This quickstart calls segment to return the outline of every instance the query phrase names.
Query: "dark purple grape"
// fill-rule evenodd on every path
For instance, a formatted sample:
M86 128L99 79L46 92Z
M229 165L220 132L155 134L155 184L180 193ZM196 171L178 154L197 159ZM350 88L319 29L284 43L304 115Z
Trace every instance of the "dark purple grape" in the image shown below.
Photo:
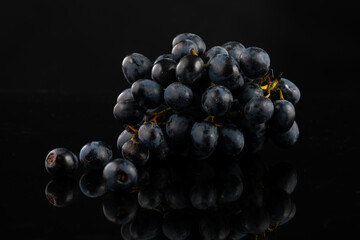
M78 195L78 189L76 183L72 178L63 177L59 177L53 179L49 181L45 188L45 195L47 199L50 203L51 204L56 207L65 207L73 203L77 199Z
M106 164L112 160L113 154L110 146L104 142L102 141L93 141L84 145L81 149L79 155L79 159L83 166L88 169L94 170L98 170L103 168Z
M118 137L117 142L117 146L118 150L122 151L121 150L123 145L133 137L133 134L125 129L121 133Z
M164 135L161 128L155 123L153 122L144 122L140 127L138 132L138 136L141 141L147 148L151 149L155 149L161 145L163 143L164 139Z
M54 176L59 176L64 175L62 176L73 174L79 167L79 160L77 156L71 151L65 148L55 148L48 153L45 159L45 168L48 173Z
M220 46L215 46L206 51L203 58L204 58L204 62L207 63L214 57L219 54L229 55L227 51L224 47Z
M156 188L150 185L149 185L139 190L141 191L138 192L138 202L141 207L146 209L150 209L157 208L160 204L162 200L163 197L161 192Z
M183 33L179 34L173 39L172 44L173 47L179 43L180 42L186 39L193 41L197 46L198 48L198 54L201 55L206 51L206 45L202 38L199 36L193 33Z
M276 132L271 134L271 138L274 142L274 143L280 147L284 148L288 148L292 146L298 141L299 135L299 129L298 125L296 121L295 120L292 126L288 131L284 132Z
M146 78L150 78L151 74L152 63L148 58L143 55L139 53L132 53L124 58L122 64L122 70L125 77L127 81L131 84L140 79Z
M218 54L209 61L207 65L208 72L208 76L211 82L217 85L222 85L226 87L232 91L239 88L244 85L244 80L240 72L236 62L231 56L223 54Z
M240 56L240 67L244 75L249 78L252 79L263 77L267 74L270 69L270 58L266 51L258 47L248 47L243 50Z
M136 215L138 211L138 207L137 198L133 195L124 191L120 193L110 192L106 194L102 204L103 213L106 219L111 222L117 224L126 224L132 222Z
M145 113L145 109L139 106L138 104L133 97L132 93L130 88L123 90L123 92L117 97L117 102L113 109L113 114L116 120L123 124L127 124L134 125L138 124L143 118Z
M141 79L134 82L131 87L131 90L133 97L140 107L147 108L145 109L150 109L158 107L162 103L163 99L163 89L161 85L156 82L152 80L146 79Z
M199 57L194 55L186 55L180 60L176 67L176 77L181 83L186 84L192 84L200 80L202 77L204 73L205 67L203 60Z
M124 143L121 149L122 157L128 160L129 160L135 164L136 166L140 166L144 165L148 162L150 154L148 149L143 142L138 139L139 138L133 138L135 139L131 139Z
M202 105L204 109L209 115L214 116L222 116L226 114L230 109L233 101L233 97L231 92L226 87L222 86L211 86L204 92L201 99Z
M177 65L176 61L171 59L166 58L166 59L159 60L156 64L153 65L152 72L151 76L153 80L160 84L162 87L166 87L170 84L176 81L177 81L176 75L176 71Z
M245 117L250 121L256 124L264 123L271 119L273 115L274 111L274 106L271 100L263 96L255 96L245 105L244 110Z
M79 183L80 189L82 193L86 196L90 198L95 198L103 196L107 191L107 188L106 183L102 175L102 171L86 171L80 178Z
M164 99L166 104L170 107L176 110L181 110L190 107L193 102L194 97L191 88L179 82L174 82L167 87L164 92Z
M227 124L220 128L219 129L219 142L218 144L224 155L228 156L233 157L240 154L244 147L245 141L244 136L240 129L235 125L231 124Z
M216 146L218 142L218 136L219 138L218 130L215 124L211 122L207 121L200 121L202 122L197 122L192 126L191 133L191 138L194 148L202 152L210 152L215 149Z
M239 102L242 106L245 106L251 99L252 98L256 96L263 96L263 91L259 85L255 83L247 83L242 87L241 87L238 94L237 93L237 98Z
M277 100L273 102L274 106L274 113L272 119L270 120L270 124L271 130L278 132L284 132L289 130L292 126L295 120L295 108L293 104L289 101L285 100Z
M298 103L301 97L301 94L299 89L294 83L289 80L285 78L281 78L279 82L276 86L277 87L281 90L285 99L289 101L294 105Z
M181 143L182 143L187 140L188 140L190 136L190 132L192 125L192 119L188 116L180 114L172 114L167 121L166 126L166 131L168 138L174 142Z
M112 191L118 191L125 190L130 188L136 184L138 179L138 174L136 166L130 161L125 159L119 158L110 162L104 167L103 172L103 176L106 181L107 185L108 188Z

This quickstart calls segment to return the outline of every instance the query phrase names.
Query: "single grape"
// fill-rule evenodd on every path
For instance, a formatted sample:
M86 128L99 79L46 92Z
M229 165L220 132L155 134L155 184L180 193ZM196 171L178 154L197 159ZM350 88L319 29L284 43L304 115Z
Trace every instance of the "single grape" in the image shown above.
M45 168L48 173L54 176L66 175L70 175L74 173L79 167L79 160L77 156L71 151L65 148L55 148L48 153L45 159Z
M222 85L226 87L232 91L239 88L244 85L244 80L240 72L236 62L231 56L223 54L218 54L209 61L207 65L208 72L208 76L211 82L217 85Z
M240 129L235 125L231 124L227 124L220 128L219 129L219 146L223 153L228 156L233 157L239 154L243 149L245 142L244 136Z
M156 82L152 80L146 79L140 79L133 83L131 87L131 90L133 97L136 101L141 107L149 109L158 107L162 102L163 100L163 89L161 85Z
M301 97L301 94L299 89L294 83L289 80L285 78L281 78L279 82L276 86L277 87L281 90L285 99L289 101L294 105L298 103Z
M134 138L129 140L122 145L121 151L123 158L124 158L133 162L136 166L140 166L144 165L148 162L150 154L149 155L149 150L145 145L145 144L141 142L138 138Z
M207 63L214 57L219 54L229 55L227 51L224 47L220 46L215 46L206 51L203 58L204 58L204 62Z
M241 196L243 192L243 183L241 178L234 175L228 175L230 176L226 176L222 179L220 181L217 186L217 189L219 202L226 203L237 201Z
M103 176L106 181L107 185L108 188L112 191L117 191L129 189L137 183L138 175L137 169L135 165L130 161L125 159L119 158L110 162L104 167L103 172Z
M186 84L192 84L200 80L204 73L205 67L203 60L199 57L194 55L187 55L183 57L182 57L176 67L176 77L181 83Z
M180 34L179 34L173 39L172 44L173 47L179 43L180 42L186 39L193 41L197 46L199 51L198 54L201 55L206 51L206 45L202 38L199 36L195 34L191 33L182 33Z
M75 181L71 178L57 177L58 178L54 178L48 182L45 188L45 195L47 199L50 203L52 205L55 207L65 207L73 203L78 197L78 188Z
M284 132L278 132L272 133L271 137L275 144L283 148L288 148L292 146L298 141L299 135L299 129L298 125L296 121L295 120L292 126L288 131Z
M83 146L80 151L79 155L79 159L82 164L85 168L95 170L102 169L106 164L112 160L113 154L110 146L104 142L102 141L92 141Z
M184 39L173 46L172 51L172 55L173 55L175 60L178 61L183 57L187 55L191 55L193 50L196 52L194 53L199 53L198 47L195 42L192 41L187 39Z
M241 54L245 48L244 45L239 42L235 41L231 41L222 45L222 47L226 49L229 55L233 57L238 63L240 62L240 58Z
M244 110L245 117L250 121L256 124L264 123L271 119L273 115L274 111L274 106L271 100L263 96L255 96L245 105Z
M240 67L242 71L245 76L251 79L254 79L262 77L266 75L270 69L270 58L266 51L260 48L256 47L248 47L243 50L240 56Z
M161 86L166 87L170 84L176 81L176 71L177 65L176 61L171 59L166 58L161 60L160 60L155 64L153 66L151 75L152 79L161 85Z
M288 222L292 219L293 219L296 213L296 205L292 200L291 202L291 210L289 215L280 222L279 226L280 226Z
M191 130L191 139L194 147L200 151L205 152L210 152L215 149L216 146L218 142L218 136L219 138L218 130L215 124L211 122L207 121L202 121L200 122L195 122Z
M193 101L193 93L191 89L187 86L179 82L174 82L167 87L164 92L164 99L166 104L170 107L176 110L181 110L190 107Z
M160 146L164 140L164 135L161 128L155 123L153 122L144 122L140 127L138 132L138 136L140 140L146 147L150 149L154 149Z
M270 215L266 208L264 207L260 207L255 206L251 207L246 207L241 214L241 223L242 227L247 233L252 234L260 234L267 230L270 225Z
M128 101L132 101L134 100L131 92L131 88L128 88L124 90L118 95L116 103L117 101L117 103L120 102Z
M192 223L191 216L182 211L177 210L177 211L172 210L165 217L164 215L162 226L162 230L164 234L168 239L173 240L184 240L188 238L191 232L192 227Z
M164 195L167 203L171 209L184 209L190 207L191 205L190 201L188 197L187 192L184 186L182 185L177 185L173 184L166 188Z
M265 204L266 208L269 212L272 224L276 223L277 222L281 222L288 217L291 212L291 199L289 194L283 190L278 188L269 188L271 189L267 189L265 196Z
M226 87L222 86L211 86L203 93L201 101L202 101L202 105L204 109L209 115L216 116L222 116L226 114L230 109L233 101L233 97L231 92Z
M289 101L285 100L277 100L273 102L274 106L274 113L272 118L270 121L270 126L273 131L282 132L289 130L292 126L295 120L295 108L293 104Z
M151 75L152 62L146 57L143 55L139 53L132 53L124 58L122 64L122 70L125 77L128 82L128 83L132 84L133 83L137 80L145 78L149 78Z

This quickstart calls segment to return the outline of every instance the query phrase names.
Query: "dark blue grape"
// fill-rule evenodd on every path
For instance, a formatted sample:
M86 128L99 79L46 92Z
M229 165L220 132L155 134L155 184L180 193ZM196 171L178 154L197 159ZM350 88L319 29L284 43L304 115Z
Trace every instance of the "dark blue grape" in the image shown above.
M194 147L198 150L204 152L210 152L215 149L216 146L218 142L218 136L219 138L218 130L215 124L211 122L207 121L200 121L202 122L197 122L192 126L191 133L191 139Z
M149 155L149 150L145 145L145 144L141 142L138 138L133 138L135 139L131 139L124 143L121 149L122 157L128 160L129 160L135 164L136 166L140 166L144 165L148 162L150 154Z
M261 137L265 135L267 130L267 126L266 123L255 123L250 120L246 118L242 118L244 119L241 119L241 127L244 134L248 136L253 138L257 137Z
M151 74L152 63L148 58L143 55L139 53L132 53L124 58L122 64L122 70L125 77L127 81L131 84L135 82L137 80L145 78L150 78Z
M241 54L245 48L245 46L239 42L235 41L231 41L222 45L222 47L226 49L229 55L233 57L238 63L240 62L240 58Z
M207 65L208 72L208 76L211 82L218 85L222 85L226 87L231 90L239 89L244 84L244 80L240 72L236 62L231 56L222 54L218 54L209 61Z
M175 62L175 59L173 55L171 54L163 54L159 56L155 59L155 60L153 64L154 65L161 60L165 59L170 60L174 60Z
M163 143L164 139L164 135L161 128L155 123L153 122L146 122L141 125L139 129L138 134L139 139L143 142L146 147L150 149L154 149L158 147Z
M113 114L116 120L117 120L123 124L128 124L135 125L139 123L143 118L145 113L145 109L144 109L138 105L138 104L133 97L132 93L130 88L123 90L123 92L117 97L117 102L113 109Z
M252 79L263 77L267 74L270 69L270 58L266 51L260 48L256 47L248 47L243 50L240 57L240 67L244 75L249 78Z
M48 153L45 159L45 168L48 173L54 176L69 175L74 173L79 167L79 160L77 156L71 151L65 148L55 148Z
M141 211L139 211L134 219L131 223L129 228L131 237L135 239L152 239L158 235L160 233L161 229L161 218L160 214L154 211L149 210L145 209L141 209Z
M218 144L223 153L228 156L233 157L239 154L243 149L245 142L244 136L240 129L236 126L236 125L228 124L220 128L219 129L219 144Z
M200 80L204 73L205 67L203 60L199 57L194 55L186 55L180 60L176 67L176 76L179 81L184 84L192 84Z
M78 189L76 183L72 178L63 177L59 177L53 179L49 181L45 188L45 195L47 199L50 203L51 204L56 207L64 207L68 206L73 203L77 199L78 195Z
M191 189L189 194L190 198L190 201L193 207L197 209L203 210L208 209L213 206L216 202L217 198L217 194L215 186L213 184L201 182L197 182Z
M273 102L274 106L274 113L272 118L270 122L271 129L274 131L280 132L284 132L290 129L292 126L295 120L295 108L293 104L289 101L285 100L277 100Z
M121 235L124 240L133 240L135 239L131 237L130 232L130 224L131 222L124 224L121 225Z
M163 197L161 192L156 188L150 185L149 185L144 188L140 189L140 190L138 193L138 202L141 207L146 209L150 209L157 208L160 204L161 202Z
M188 116L180 114L172 114L167 121L166 126L166 132L169 139L173 141L178 143L182 143L187 140L188 140L190 136L190 132L192 125L192 119Z
M271 134L272 139L277 146L284 148L288 148L292 146L298 141L299 135L299 130L298 125L296 121L295 120L292 126L288 131L284 132L276 132Z
M197 53L199 53L198 47L195 42L192 41L187 39L184 39L173 46L172 51L172 55L173 55L175 60L178 61L183 57L187 55L191 55L193 53L190 51L194 50Z
M281 78L279 82L276 86L277 87L281 90L285 99L289 101L294 105L298 103L301 97L301 94L299 89L294 83L289 80L285 78Z
M152 80L146 79L140 79L133 83L131 87L131 90L133 97L139 105L141 107L148 109L156 108L157 107L162 103L163 99L163 89L161 85L156 82Z
M186 109L184 108L190 107L193 101L193 94L192 89L183 84L178 82L174 82L167 87L164 92L164 99L166 104L170 107L176 110Z
M157 148L153 149L150 150L150 155L154 157L156 159L162 160L166 159L170 156L171 150L171 148L170 143L168 138L165 133L164 135L164 139L163 141Z
M175 60L170 59L166 58L168 59L163 59L158 61L157 63L153 65L152 72L151 76L153 80L160 84L161 86L166 87L177 80L176 76L176 72L177 64Z
M252 98L256 96L263 96L263 91L259 85L255 83L247 83L242 87L241 87L237 96L239 98L237 98L239 102L242 106L245 106L247 102L249 102L251 99Z
M224 47L220 46L215 46L211 48L205 52L204 57L204 62L207 63L214 57L219 54L229 55L227 51Z
M116 193L114 192L110 192L106 194L102 204L103 213L106 219L111 222L117 224L126 224L132 222L135 217L138 211L138 205L137 200L135 196L127 192Z
M87 171L80 177L79 184L81 192L86 196L90 198L95 198L103 196L107 191L107 188L106 183L102 175L102 171Z
M107 185L108 188L113 191L117 191L129 189L137 183L138 175L137 169L135 165L130 161L125 159L119 158L110 162L104 167L103 172L103 176L106 181Z
M201 55L206 51L206 45L202 38L199 36L195 34L191 33L183 33L179 34L174 38L172 42L172 46L174 46L178 44L180 42L186 39L193 41L197 46L198 48L198 54Z
M256 124L264 123L271 119L273 115L274 111L274 106L271 100L263 96L255 96L245 105L244 110L245 117L250 121Z
M202 105L204 109L209 115L216 116L222 116L226 114L230 109L233 101L233 97L231 92L226 87L222 86L211 86L204 92L201 99Z
M92 141L83 146L80 151L79 155L79 159L83 166L88 169L95 170L102 169L106 164L112 160L113 154L111 149L109 145L104 142L100 141Z
M125 129L121 133L118 137L117 142L117 146L118 150L122 151L121 150L123 145L133 137L133 134Z

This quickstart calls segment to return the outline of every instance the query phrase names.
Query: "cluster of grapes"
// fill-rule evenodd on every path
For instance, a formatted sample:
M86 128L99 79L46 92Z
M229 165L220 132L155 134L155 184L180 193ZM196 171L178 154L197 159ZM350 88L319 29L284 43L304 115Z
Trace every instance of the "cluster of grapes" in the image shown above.
M275 77L270 65L269 55L262 49L257 47L251 47L245 48L241 43L233 41L206 50L205 42L197 35L190 33L182 33L173 38L171 54L160 55L153 63L144 55L137 53L133 53L125 57L122 63L123 74L131 86L120 93L113 111L114 117L125 127L118 139L118 147L121 151L123 157L138 165L145 165L152 155L156 158L165 158L169 155L173 154L200 160L207 158L216 151L221 151L225 156L232 157L239 155L244 148L252 152L260 152L269 136L279 147L289 147L295 144L299 135L299 129L295 119L295 104L300 100L300 91L294 83L280 76Z
M264 236L292 218L296 212L295 204L289 199L297 181L296 172L292 166L281 164L268 170L250 156L261 150L269 137L280 147L290 147L298 141L299 131L295 118L295 104L300 100L300 91L294 83L280 76L275 76L270 66L270 58L263 49L256 47L245 48L241 43L232 41L206 50L205 42L197 35L183 32L174 38L171 54L162 54L153 63L142 54L133 53L125 57L122 63L124 76L131 86L120 93L113 110L114 117L122 124L123 129L117 140L117 146L123 158L115 158L109 145L101 141L92 141L83 146L78 157L70 150L63 148L56 148L49 152L45 160L45 168L52 176L67 176L72 174L82 165L87 171L79 180L80 190L88 197L99 197L108 192L104 205L104 215L111 221L122 225L123 239L157 239L161 230L167 239L187 239L194 222L188 219L198 220L199 232L203 239L240 239L247 235ZM64 205L75 196L75 192L63 178L56 178L46 186L46 196L53 205Z
M120 225L119 231L123 239L129 240L136 239L218 239L266 239L280 226L291 220L296 212L296 206L291 196L297 184L297 172L292 164L285 162L280 162L270 165L254 154L248 154L241 159L220 162L213 156L203 161L187 161L180 157L168 161L154 160L153 164L137 167L137 183L132 187L122 191L109 191L108 185L104 178L102 168L94 171L93 164L84 165L87 170L80 177L77 185L73 178L55 178L48 183L45 190L46 196L50 203L57 207L67 206L77 199L79 190L88 198L98 198L103 196L102 207L105 218L111 222ZM59 155L55 151L56 156L66 156L64 151ZM85 146L95 145L100 145L96 142ZM120 175L120 179L124 180L124 175Z

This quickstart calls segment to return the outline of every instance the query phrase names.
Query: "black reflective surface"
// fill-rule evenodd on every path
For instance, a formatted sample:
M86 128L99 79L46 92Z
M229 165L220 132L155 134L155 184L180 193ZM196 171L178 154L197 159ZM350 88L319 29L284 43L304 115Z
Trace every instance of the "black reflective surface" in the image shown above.
M197 33L204 38L209 47L232 40L241 41L245 46L256 45L268 50L274 68L296 83L303 94L300 101L296 106L296 119L300 129L300 139L292 149L281 149L269 142L259 154L260 159L271 165L282 161L291 162L298 172L298 181L292 197L296 203L296 213L293 219L280 227L270 237L274 239L341 239L357 236L356 230L360 227L360 186L357 161L359 140L358 107L358 92L357 49L352 47L356 45L358 39L351 6L316 3L270 2L241 3L236 1L219 6L208 3L194 4L195 9L203 8L206 16L217 9L225 8L219 16L197 21L198 11L190 11L187 5L177 7L171 12L175 15L164 22L164 13L159 6L149 2L141 6L134 3L124 3L98 4L94 2L68 4L28 1L21 4L14 4L1 8L1 16L5 19L2 37L5 41L5 50L1 56L5 63L1 67L0 106L0 142L1 150L0 175L2 190L0 203L3 222L0 229L12 239L121 239L121 226L110 221L104 214L103 204L107 194L92 199L81 192L78 183L84 171L79 171L62 188L70 189L69 194L60 196L57 201L51 194L45 195L47 185L53 178L45 171L44 160L49 151L56 147L65 147L78 154L82 146L90 141L99 140L106 142L113 148L115 157L120 157L120 152L116 150L116 140L122 130L113 117L112 110L118 94L128 86L122 76L120 66L122 58L130 52L140 52L154 59L159 55L171 51L171 39L178 33L188 31ZM88 194L101 192L101 188L89 189ZM57 208L53 203L66 206ZM341 18L339 13L347 13Z

